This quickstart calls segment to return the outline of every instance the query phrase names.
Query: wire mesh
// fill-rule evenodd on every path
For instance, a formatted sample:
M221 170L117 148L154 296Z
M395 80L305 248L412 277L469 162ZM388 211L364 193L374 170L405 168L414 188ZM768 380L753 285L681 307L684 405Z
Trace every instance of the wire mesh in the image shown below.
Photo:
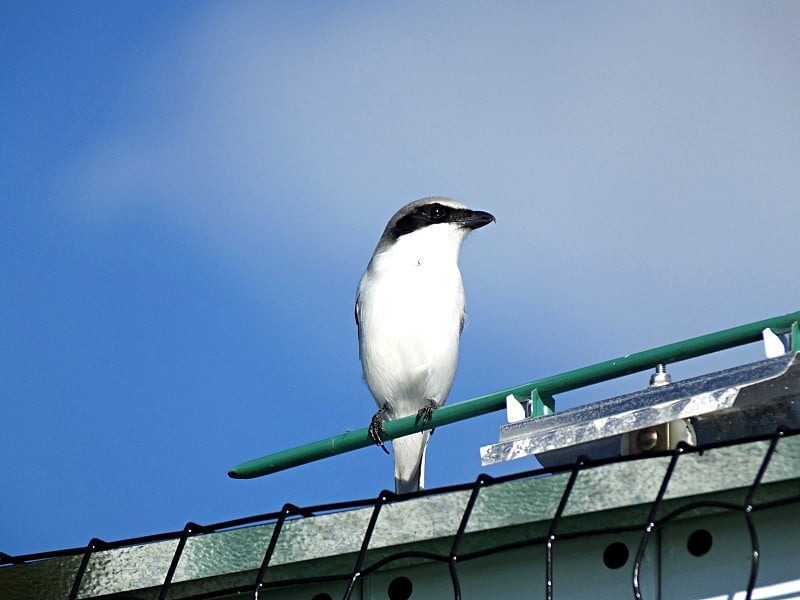
M553 580L553 549L558 527L570 496L574 487L579 473L586 463L587 459L583 457L579 457L573 467L568 481L561 496L556 512L550 524L545 547L545 594L546 600L553 600L554 587Z
M158 597L163 600L169 596L189 600L211 599L237 595L258 599L265 590L302 584L341 583L343 600L352 598L359 582L393 563L410 559L438 562L447 566L454 599L461 600L462 586L458 565L483 557L521 548L544 546L545 597L550 600L558 597L553 572L559 542L601 535L637 532L639 541L630 577L632 598L642 599L641 570L651 539L656 532L683 514L700 509L712 509L742 514L750 542L750 571L744 598L751 600L758 580L760 561L758 527L753 515L759 511L781 505L800 503L800 488L794 494L758 503L756 497L768 468L783 439L800 434L800 430L776 430L774 434L694 447L681 444L674 451L593 461L582 457L573 464L555 468L537 469L495 478L482 474L470 483L429 490L406 496L399 496L384 490L375 498L301 508L287 503L280 511L207 525L189 523L179 531L112 542L92 539L86 547L46 553L15 556L0 553L0 565L24 564L61 556L82 556L69 597L80 598L81 584L93 556L97 551L168 540L177 542ZM619 462L648 460L655 457L670 458L654 500L650 503L647 518L641 523L616 527L588 528L560 533L559 528L565 515L565 508L580 476L598 467ZM353 566L349 572L282 579L266 580L276 546L282 534L286 520L291 517L303 518L342 510L371 507L372 511ZM478 498L484 490L512 481L555 474L570 474L545 535L462 552L462 544ZM180 596L170 587L188 538L252 525L274 524L260 567L249 584ZM454 492L468 492L466 503L448 551L443 553L411 550L397 551L372 562L367 561L369 544L373 539L378 519L385 506L427 496L434 496ZM668 488L681 458L687 455L758 441L770 441L759 467L741 502L729 502L710 499L691 501L659 517Z

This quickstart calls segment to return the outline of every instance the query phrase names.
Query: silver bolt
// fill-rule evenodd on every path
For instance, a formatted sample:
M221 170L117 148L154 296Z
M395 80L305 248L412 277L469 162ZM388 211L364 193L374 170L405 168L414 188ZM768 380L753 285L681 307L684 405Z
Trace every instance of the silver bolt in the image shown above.
M658 433L655 429L645 429L639 431L637 434L637 445L642 452L650 452L657 446L659 438Z
M671 383L671 376L666 372L666 368L664 364L658 364L656 367L656 371L651 375L650 380L650 387L656 387L666 385Z

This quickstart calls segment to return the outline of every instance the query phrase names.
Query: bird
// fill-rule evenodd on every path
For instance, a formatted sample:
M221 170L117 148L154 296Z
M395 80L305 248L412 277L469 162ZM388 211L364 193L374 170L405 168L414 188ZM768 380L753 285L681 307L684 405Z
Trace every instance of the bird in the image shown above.
M355 308L355 317L358 330L359 353L364 379L378 407L369 427L371 439L388 453L382 439L384 421L416 414L421 431L393 440L396 494L413 492L424 488L425 454L431 431L423 430L435 409L445 403L455 376L461 335L465 319L465 295L458 261L462 243L470 232L496 220L489 212L469 209L466 205L446 197L426 197L402 206L390 219L359 282Z

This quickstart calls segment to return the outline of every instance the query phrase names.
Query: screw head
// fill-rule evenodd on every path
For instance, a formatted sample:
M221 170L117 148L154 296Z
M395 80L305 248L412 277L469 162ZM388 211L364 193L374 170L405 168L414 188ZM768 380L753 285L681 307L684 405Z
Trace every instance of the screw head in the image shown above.
M637 432L637 437L636 439L637 445L642 452L650 452L657 446L659 439L658 431L654 429L644 429Z

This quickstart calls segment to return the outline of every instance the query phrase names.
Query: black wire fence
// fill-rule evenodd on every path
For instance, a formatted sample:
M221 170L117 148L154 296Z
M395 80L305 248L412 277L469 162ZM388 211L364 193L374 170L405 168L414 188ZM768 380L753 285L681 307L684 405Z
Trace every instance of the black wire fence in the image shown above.
M750 568L745 595L746 600L751 599L758 580L761 558L758 529L754 515L763 510L779 506L800 504L800 485L791 485L789 493L777 496L765 494L766 501L757 502L756 497L768 468L784 441L800 434L800 430L776 430L773 434L694 447L681 444L674 451L593 461L582 457L573 464L555 468L537 469L496 478L482 474L471 483L423 491L409 496L399 496L384 490L376 498L304 507L287 504L280 511L207 525L187 523L183 530L110 542L93 538L86 547L15 556L0 553L0 570L60 557L82 557L67 597L71 600L83 597L81 587L92 557L98 552L168 540L178 541L165 577L157 591L159 600L178 598L191 600L237 597L269 597L269 590L290 586L326 583L339 588L344 600L357 597L358 583L385 567L408 564L409 559L446 564L454 599L462 598L461 566L481 557L525 548L529 549L531 561L543 560L545 577L540 590L532 590L532 597L558 598L558 590L553 578L554 550L565 540L611 534L638 533L639 541L630 573L630 597L639 600L644 598L641 574L643 562L656 532L680 516L702 510L742 514L750 542ZM661 482L649 482L659 490L648 509L645 521L621 526L589 527L561 532L566 506L581 475L601 466L621 462L650 460L656 456L670 459ZM326 513L371 507L371 514L352 567L340 573L266 580L287 520L305 518ZM539 535L469 550L462 546L476 503L486 490L511 481L544 477L559 473L569 475L545 535ZM270 523L274 525L259 568L246 584L182 595L173 586L173 579L189 538L232 529ZM426 496L436 496L453 492L469 492L465 507L447 552L431 552L423 550L402 550L391 553L371 562L367 560L369 547L374 538L379 517L386 506ZM681 459L688 455L707 452L717 448L767 441L766 449L757 472L739 501L726 501L705 495L692 500L661 516L666 492ZM411 596L411 583L403 584L404 578L397 578L388 591L390 600L403 600ZM312 600L333 599L327 592L314 595Z

